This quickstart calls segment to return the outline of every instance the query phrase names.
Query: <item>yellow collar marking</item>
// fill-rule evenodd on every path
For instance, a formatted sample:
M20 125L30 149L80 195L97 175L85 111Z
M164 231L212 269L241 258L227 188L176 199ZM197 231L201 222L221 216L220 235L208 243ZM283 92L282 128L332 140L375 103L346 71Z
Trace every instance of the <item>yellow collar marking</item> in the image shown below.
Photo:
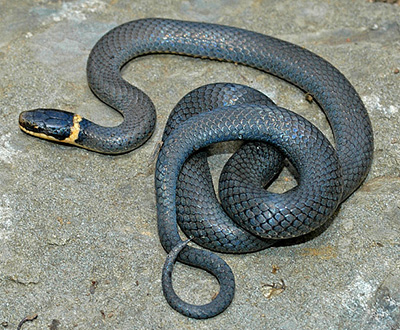
M82 117L80 115L76 114L74 114L73 119L73 125L71 128L71 132L69 137L65 139L60 141L61 142L73 144L75 144L75 142L78 138L80 130L80 124L78 124L82 121Z

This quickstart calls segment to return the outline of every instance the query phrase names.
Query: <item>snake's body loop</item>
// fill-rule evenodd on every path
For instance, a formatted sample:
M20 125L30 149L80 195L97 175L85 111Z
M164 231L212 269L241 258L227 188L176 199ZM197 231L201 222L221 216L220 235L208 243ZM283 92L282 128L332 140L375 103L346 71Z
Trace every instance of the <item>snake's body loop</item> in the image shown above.
M120 70L125 63L138 56L157 53L171 53L227 61L247 65L282 78L310 94L322 108L333 130L336 150L322 134L305 119L289 111L270 104L238 104L228 109L220 108L213 113L207 112L186 120L170 134L160 152L156 168L156 181L158 228L161 243L167 252L175 249L164 270L165 276L170 276L171 264L175 258L188 264L205 269L215 275L219 281L221 289L216 299L204 306L194 306L183 302L174 294L172 286L164 285L164 293L172 307L189 317L204 318L214 316L223 311L233 299L234 281L232 272L228 265L214 253L187 246L178 234L176 202L177 179L184 163L191 153L212 143L235 139L262 141L273 145L277 153L286 156L299 172L299 186L281 195L269 193L258 187L247 190L247 184L236 187L231 186L240 171L226 172L221 199L229 204L225 209L237 223L244 226L243 233L260 236L259 242L302 235L320 226L335 210L364 180L372 163L373 139L371 123L360 97L345 77L329 63L308 50L284 41L258 33L221 25L151 18L129 22L116 27L101 38L90 54L87 67L89 86L98 97L123 115L124 120L118 127L101 127L77 115L40 109L32 112L25 112L20 115L20 126L25 132L57 141L69 143L100 152L114 154L126 152L138 147L150 137L154 129L156 117L153 103L146 94L123 79ZM217 230L217 243L209 247L215 250L225 250L220 234ZM228 239L231 250L247 248L235 239ZM262 248L253 241L252 250ZM233 164L244 164L240 157ZM247 152L260 156L254 149ZM199 242L201 234L193 240Z

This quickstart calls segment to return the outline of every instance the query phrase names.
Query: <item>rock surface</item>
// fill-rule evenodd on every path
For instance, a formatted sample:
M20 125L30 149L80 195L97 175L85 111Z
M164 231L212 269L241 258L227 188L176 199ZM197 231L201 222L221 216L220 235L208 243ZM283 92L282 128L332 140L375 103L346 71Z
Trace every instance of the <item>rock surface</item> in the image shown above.
M0 0L0 162L0 327L15 329L24 317L37 313L36 319L23 325L24 329L292 329L400 329L400 103L399 99L400 65L400 6L386 3L372 3L366 0L346 1L287 0L275 1L159 1L152 3L142 0L10 1ZM20 111L41 106L60 108L76 112L101 124L114 125L122 119L92 95L86 83L85 66L90 49L105 32L121 23L144 17L161 17L212 22L242 27L278 37L308 48L334 64L353 84L365 103L373 124L376 142L373 167L364 185L344 203L329 226L313 239L287 244L249 255L223 256L235 272L237 287L234 302L221 316L205 321L190 320L172 310L163 297L160 282L162 266L166 256L157 236L152 156L169 113L178 100L189 91L205 83L225 81L247 84L264 92L280 105L301 113L329 135L329 127L319 107L306 101L302 92L280 80L253 69L235 65L169 55L147 56L134 61L124 68L124 77L148 93L155 103L158 113L158 124L152 139L140 149L125 155L112 157L32 138L19 130L17 120ZM209 301L218 290L218 285L210 275L192 268L176 265L175 287L181 296L197 304ZM287 286L284 291L271 292L267 284L279 283L282 278ZM217 154L210 159L215 172L227 156ZM284 173L280 181L290 180Z

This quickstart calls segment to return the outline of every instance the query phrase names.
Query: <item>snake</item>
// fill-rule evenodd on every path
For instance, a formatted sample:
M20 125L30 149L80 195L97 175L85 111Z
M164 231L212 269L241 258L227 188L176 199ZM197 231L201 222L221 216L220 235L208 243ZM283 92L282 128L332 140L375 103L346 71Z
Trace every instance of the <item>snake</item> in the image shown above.
M155 172L158 232L161 244L168 255L162 271L162 285L164 294L170 306L185 316L201 319L213 317L223 312L232 302L235 290L235 282L232 268L214 251L240 253L262 249L279 240L304 235L315 230L332 217L338 208L364 181L371 166L373 154L373 133L370 119L359 95L344 75L326 60L304 48L264 34L240 28L216 24L157 18L146 18L125 23L114 28L104 35L91 50L87 64L87 76L89 87L98 98L123 116L123 123L114 127L103 127L76 114L56 109L40 108L22 112L19 117L19 127L26 133L57 142L66 143L107 154L121 154L136 149L148 140L155 129L156 113L154 105L148 95L122 78L120 69L132 59L149 54L175 54L246 65L278 77L294 85L312 97L325 114L333 131L334 145L313 125L306 119L265 99L259 103L246 100L233 104L228 101L217 102L216 108L198 112L181 121L167 132L158 156ZM207 147L215 143L232 140L249 141L228 162L220 179L220 198L223 206L211 212L206 206L200 220L192 211L202 189L196 192L195 173L187 164ZM220 289L215 299L203 305L193 305L182 300L173 290L171 276L176 260L209 272L218 280ZM281 194L270 192L263 187L279 170L279 164L266 165L259 170L258 163L279 162L286 158L297 172L297 186ZM221 228L219 220L212 217L224 213L230 216L238 229ZM236 85L224 85L223 89L230 94L243 94ZM178 220L190 238L182 240L178 227ZM244 242L236 238L241 235L256 237ZM192 179L181 189L180 177ZM191 241L203 245L208 249L193 247ZM199 180L208 183L209 179L206 173Z

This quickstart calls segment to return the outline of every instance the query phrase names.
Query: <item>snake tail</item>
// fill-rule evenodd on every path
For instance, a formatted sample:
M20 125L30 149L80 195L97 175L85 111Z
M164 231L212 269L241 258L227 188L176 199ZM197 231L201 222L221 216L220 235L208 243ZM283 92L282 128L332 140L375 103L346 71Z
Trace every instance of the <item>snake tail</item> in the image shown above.
M203 269L209 272L216 277L220 285L221 289L217 296L210 303L203 305L193 305L182 300L175 292L172 285L172 278L173 266L178 256L191 240L189 239L179 243L171 250L166 259L162 272L162 288L167 301L173 308L182 314L191 318L202 319L213 317L221 313L229 306L232 301L234 296L235 286L234 276L230 267L220 258L217 255L205 252L209 254L208 265L203 265Z

